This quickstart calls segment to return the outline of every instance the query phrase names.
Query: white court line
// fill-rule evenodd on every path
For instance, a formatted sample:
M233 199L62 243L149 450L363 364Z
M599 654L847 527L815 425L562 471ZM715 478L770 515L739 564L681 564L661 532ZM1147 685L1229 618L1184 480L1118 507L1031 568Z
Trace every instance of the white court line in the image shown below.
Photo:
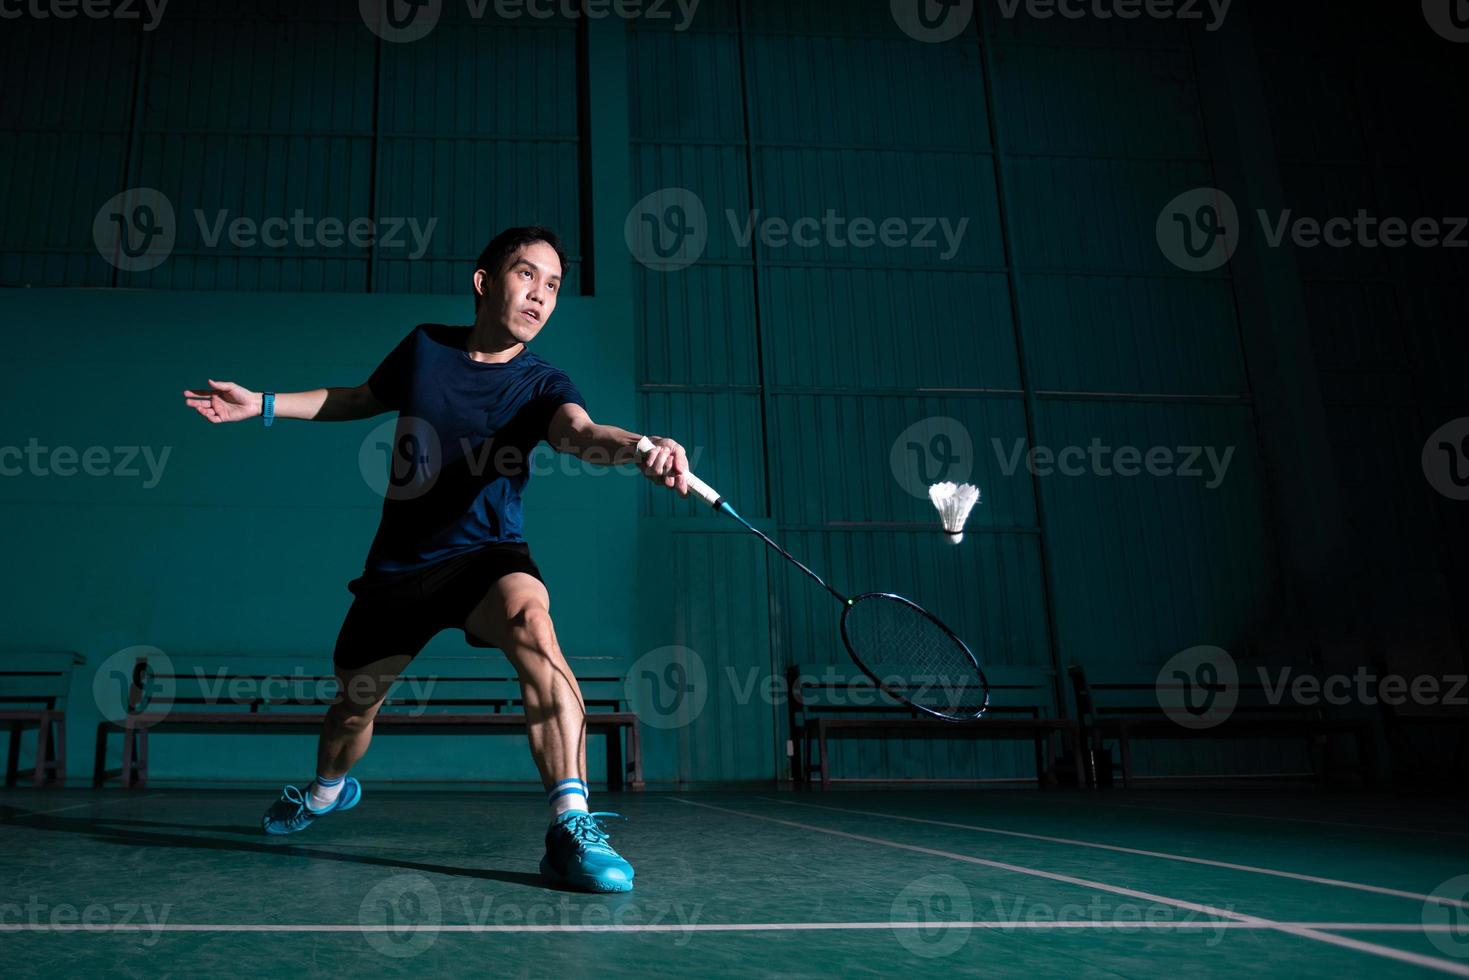
M623 933L838 931L868 931L924 929L981 929L993 931L1115 930L1194 931L1218 929L1253 931L1276 931L1280 926L1341 931L1408 933L1469 933L1465 926L1340 922L1321 923L1299 922L1262 923L1227 921L1158 922L1122 920L1043 922L1005 922L970 920L926 922L886 921L858 922L637 924L451 925L252 924L125 924L59 925L36 923L0 924L0 933L146 932L297 933Z
M1462 964L1340 936L1332 933L1249 915L1124 887L1053 872L1004 863L948 851L863 835L713 805L686 799L674 797L680 803L795 828L926 855L944 858L1120 895L1265 927L1290 935L1314 940L1335 946L1469 978L1469 965Z
M23 816L35 816L46 815L93 806L107 806L130 802L159 798L166 794L152 794L142 797L132 796L126 799L118 799L102 801L95 801L44 811L24 811Z
M1202 814L1227 817L1238 817L1262 820L1294 822L1318 825L1337 826L1356 829L1385 830L1407 835L1418 834L1429 834L1469 838L1469 832L1440 829L1298 817L1177 807L1169 807L1141 804L1111 803L1089 800L1089 806L1182 813L1196 815ZM1044 802L1059 803L1068 801L1037 796L1023 797L1032 802Z
M1427 902L1432 902L1469 909L1469 901L1349 881L1242 864L1074 839L873 811L859 810L765 797L757 798L788 806L798 806L849 814L880 817L923 824L1096 849L1264 875Z

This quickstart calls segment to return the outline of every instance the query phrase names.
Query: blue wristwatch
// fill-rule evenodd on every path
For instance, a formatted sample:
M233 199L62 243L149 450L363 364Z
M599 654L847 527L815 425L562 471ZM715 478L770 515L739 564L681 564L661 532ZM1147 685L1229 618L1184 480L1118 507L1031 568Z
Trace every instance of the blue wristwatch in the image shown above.
M275 415L275 405L274 407L275 396L274 392L263 392L263 418L265 427L270 427L273 423Z

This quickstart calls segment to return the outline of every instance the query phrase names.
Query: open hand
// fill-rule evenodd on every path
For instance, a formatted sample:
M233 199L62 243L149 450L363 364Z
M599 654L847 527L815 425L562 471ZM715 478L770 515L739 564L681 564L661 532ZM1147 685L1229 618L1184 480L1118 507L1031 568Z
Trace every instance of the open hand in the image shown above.
M217 382L207 378L211 391L184 390L184 394L187 405L197 410L199 414L213 423L240 421L262 415L262 396L232 382Z

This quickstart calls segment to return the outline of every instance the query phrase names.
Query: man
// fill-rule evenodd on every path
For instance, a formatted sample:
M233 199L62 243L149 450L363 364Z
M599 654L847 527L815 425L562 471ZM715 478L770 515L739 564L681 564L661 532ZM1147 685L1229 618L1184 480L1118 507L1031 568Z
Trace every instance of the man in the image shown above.
M411 331L363 385L274 395L211 379L209 391L185 391L186 402L214 424L263 416L339 422L399 411L388 492L363 575L347 585L354 597L333 651L340 695L326 714L318 748L316 778L303 790L291 785L262 818L269 834L298 833L326 814L352 809L361 799L361 786L348 772L367 750L375 716L394 680L429 640L443 628L460 628L472 646L501 648L519 675L532 752L548 795L551 821L540 871L550 880L589 891L630 891L634 870L611 846L598 817L588 809L583 698L557 643L547 590L522 535L521 492L528 479L528 455L541 440L591 462L615 465L634 460L648 477L687 496L685 449L669 438L652 438L655 448L644 457L636 451L639 434L593 422L572 379L525 347L545 326L556 306L566 259L556 233L542 227L517 227L498 234L482 252L473 275L474 326L422 325Z

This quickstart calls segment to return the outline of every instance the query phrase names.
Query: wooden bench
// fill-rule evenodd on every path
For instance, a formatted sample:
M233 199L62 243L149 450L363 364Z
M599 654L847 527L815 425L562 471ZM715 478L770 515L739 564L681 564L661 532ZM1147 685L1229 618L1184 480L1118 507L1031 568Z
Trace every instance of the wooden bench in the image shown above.
M1125 671L1106 671L1094 680L1079 664L1067 667L1086 749L1083 759L1087 785L1111 785L1111 740L1117 744L1123 788L1138 782L1186 777L1164 776L1138 777L1133 770L1132 745L1135 740L1234 740L1252 738L1306 739L1311 757L1314 778L1325 782L1334 770L1329 750L1331 736L1339 735L1354 738L1358 755L1357 773L1365 784L1373 783L1376 763L1376 730L1370 716L1328 716L1321 708L1272 703L1265 686L1243 675L1237 685L1237 703L1227 717L1209 727L1187 728L1169 716L1160 703L1156 676L1144 679ZM1238 778L1277 776L1271 773L1239 773Z
M325 710L335 698L337 683L331 675L306 675L298 665L275 664L276 670L262 669L257 658L196 657L166 673L159 673L142 657L135 668L126 717L99 722L96 737L93 786L101 786L115 776L129 789L147 785L149 733L232 734L318 734ZM518 681L490 659L441 657L416 660L410 670L432 665L446 673L411 673L398 679L374 721L374 735L516 734L528 731ZM569 658L587 704L586 735L604 737L608 790L644 789L641 740L637 716L624 705L622 676L608 672L605 659L578 670L578 658ZM122 735L121 768L105 768L111 734Z
M12 788L18 784L21 743L24 732L34 729L37 734L32 784L39 787L53 781L58 786L64 785L66 768L65 706L74 670L86 662L77 652L16 650L0 653L0 726L9 730L5 785Z
M925 782L917 777L842 777L832 774L828 746L833 739L898 737L947 740L984 739L1031 740L1034 744L1037 783L1042 786L1057 782L1055 742L1059 740L1074 760L1080 754L1079 730L1075 721L1055 716L1054 672L1039 668L986 668L991 694L990 708L982 718L966 722L951 722L927 716L888 697L854 665L791 665L787 671L789 753L795 785L808 786L817 780L824 791L837 782ZM904 671L875 666L877 676L901 675ZM1079 784L1081 775L1078 766L1071 778Z

